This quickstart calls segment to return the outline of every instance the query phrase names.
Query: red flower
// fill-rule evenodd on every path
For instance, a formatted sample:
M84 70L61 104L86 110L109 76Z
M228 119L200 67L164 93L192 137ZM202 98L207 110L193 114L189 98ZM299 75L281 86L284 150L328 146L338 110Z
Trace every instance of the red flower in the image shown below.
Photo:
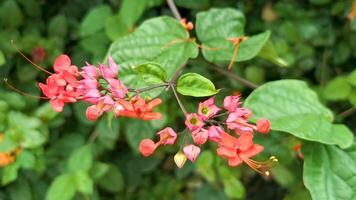
M158 98L154 99L151 101L147 103L144 99L139 96L136 96L129 101L129 102L122 99L117 99L114 111L116 116L124 116L133 118L137 118L145 120L149 120L160 119L162 116L162 114L158 112L153 112L153 109L157 106L162 103L162 100Z
M248 134L248 133L240 135L238 139L224 132L221 134L221 138L219 142L219 147L217 150L217 154L227 159L230 166L238 166L244 162L254 170L264 175L270 175L269 168L278 160L272 156L269 161L265 162L259 162L249 159L254 156L263 151L263 146L257 144L253 144L253 134Z
M150 139L145 139L141 141L139 146L139 150L141 154L145 157L151 156L150 155L154 152L156 148L156 144Z
M39 82L39 87L40 87L44 95L50 99L50 103L53 110L57 112L61 112L65 103L71 103L76 102L80 95L76 90L79 85L78 81L76 77L78 73L77 67L71 64L70 58L66 55L61 55L56 58L53 68L54 68L55 73L48 77L45 84Z

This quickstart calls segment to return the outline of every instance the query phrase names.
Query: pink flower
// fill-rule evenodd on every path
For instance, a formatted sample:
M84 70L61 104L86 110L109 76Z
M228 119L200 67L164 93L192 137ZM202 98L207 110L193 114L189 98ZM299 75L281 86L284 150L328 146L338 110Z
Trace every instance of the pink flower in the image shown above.
M217 126L210 126L208 130L208 139L215 142L219 142L221 138L221 135L224 131L221 127Z
M257 130L259 133L266 134L270 131L270 123L268 119L262 118L258 120L256 124L257 126Z
M208 132L207 130L202 128L203 129L196 129L196 130L192 132L192 135L194 142L195 143L199 145L205 144L208 139Z
M110 55L108 59L109 63L109 67L106 66L102 64L99 67L100 71L102 75L105 79L114 78L112 79L117 79L118 73L118 65L116 64L111 56Z
M185 155L191 162L195 162L196 158L199 156L200 152L200 148L196 146L191 144L192 145L185 146L183 149L183 151Z
M240 99L241 98L240 95L235 95L237 96L226 96L224 100L224 108L230 112L234 112L238 107L240 107L241 104Z
M111 109L115 103L109 96L105 96L100 98L98 103L95 105L89 106L86 111L86 116L88 120L94 121L99 117L105 112Z
M154 142L150 139L145 139L141 141L139 146L139 150L141 154L145 157L147 157L154 153L154 152L156 148L156 146Z
M177 136L177 134L172 128L168 127L166 127L166 128L162 130L157 133L159 135L160 139L159 143L162 144L174 144L176 140Z
M245 108L239 108L234 112L229 114L229 115L226 121L228 128L235 131L238 134L249 133L253 133L253 131L255 128L255 126L248 123L247 119L250 117L251 113L251 111Z
M198 115L204 120L206 120L212 117L218 113L221 109L217 107L214 103L215 101L215 97L212 97L207 100L203 102L199 103L198 111Z
M107 80L110 86L110 90L113 95L113 97L120 98L124 98L126 95L128 91L128 89L123 84L120 80L109 78L105 79Z
M185 124L188 128L191 131L196 131L194 130L199 129L203 127L204 125L204 123L200 117L195 113L190 113L186 114L186 117Z
M85 64L88 64L80 69L82 70L80 74L86 79L93 78L91 79L96 79L100 76L98 68L97 68L93 65L91 65L87 63Z

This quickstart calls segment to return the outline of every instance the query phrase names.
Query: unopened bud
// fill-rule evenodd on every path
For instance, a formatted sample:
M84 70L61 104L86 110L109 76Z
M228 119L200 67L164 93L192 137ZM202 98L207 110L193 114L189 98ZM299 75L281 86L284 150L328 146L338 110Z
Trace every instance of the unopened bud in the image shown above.
M174 158L175 164L176 164L178 168L182 168L187 160L187 158L182 151L178 151L175 155Z

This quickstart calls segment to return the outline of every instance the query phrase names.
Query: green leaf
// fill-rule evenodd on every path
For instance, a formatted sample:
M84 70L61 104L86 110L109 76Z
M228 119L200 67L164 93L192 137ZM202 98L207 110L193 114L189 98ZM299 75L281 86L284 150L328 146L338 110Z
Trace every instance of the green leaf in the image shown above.
M73 176L74 180L75 178L76 187L77 191L78 191L84 194L89 194L89 195L93 193L93 188L94 184L92 179L90 177L87 172L81 171L77 171Z
M0 20L3 26L4 26L10 29L15 29L19 27L22 24L23 20L23 16L21 10L19 6L16 2L15 0L8 0L3 2L1 7L0 8Z
M1 50L0 51L0 66L4 65L6 62L5 56Z
M106 5L101 5L103 6L98 6L91 10L87 13L82 22L80 28L80 35L83 37L91 35L99 31L104 28L106 19L110 16L111 12L111 8L110 7Z
M210 182L214 182L215 180L215 175L213 163L214 161L214 156L211 151L205 151L200 154L199 158L196 163L197 170L204 178Z
M349 98L348 98L350 103L355 107L356 107L356 89L353 89L351 93L350 94Z
M118 192L122 191L124 186L123 177L119 169L113 165L110 165L109 169L105 175L101 178L100 178L98 182L100 187L110 192Z
M53 36L57 36L62 38L66 36L67 32L67 20L65 16L63 15L58 15L54 17L53 17L49 23L48 27L48 31L49 35Z
M118 16L116 15L112 15L106 19L105 28L106 34L111 41L115 41L115 40L128 34L129 33L129 29L122 19Z
M6 166L3 170L2 175L2 185L6 185L16 180L18 175L18 171L20 167L20 165L16 162L10 165Z
M163 84L167 79L167 74L165 70L159 64L153 63L146 63L134 67L131 71L131 74L126 74L121 80L128 85L130 85L131 88L136 89L142 88L154 85ZM164 89L163 87L160 87L146 92L142 92L140 96L145 97L153 98L159 95ZM129 73L129 70L125 71Z
M229 61L233 58L234 46L232 42L228 40L233 38L240 37L244 35L245 18L241 12L237 10L229 8L219 9L214 8L207 11L198 13L197 15L196 28L197 36L202 43L204 48L202 50L204 58L211 62L225 61ZM248 36L248 39L240 44L234 61L237 62L245 61L253 58L259 53L267 41L270 35L270 31L265 31L265 32L252 36Z
M243 185L240 180L234 177L231 177L227 179L223 179L224 186L224 190L227 196L231 198L233 198L242 199L245 195L245 189Z
M350 146L353 140L353 135L347 128L341 125L334 125L331 123L333 118L332 112L320 103L317 96L304 82L296 80L282 80L270 82L257 88L246 100L244 105L252 110L255 119L266 117L271 121L271 129L289 133L295 136L306 140L315 141L327 144L336 144L343 148Z
M126 128L125 132L128 143L134 152L138 152L140 141L147 138L152 138L153 134L154 136L154 131L152 127L149 123L147 123L144 121L131 119L127 119L126 123Z
M110 165L105 163L99 162L95 162L93 165L93 166L90 171L91 177L95 180L96 180L103 177L108 171L110 166L108 166Z
M318 144L316 143L309 143L301 147L304 155L304 164L303 179L305 185L310 192L313 199L318 200L320 199L337 200L341 199L346 200L351 200L355 199L356 183L356 145L354 144L349 149L341 150L335 146Z
M189 37L189 34L180 23L180 22L170 17L155 17L157 18L150 19L146 21L131 34L120 39L114 42L107 53L112 56L116 62L120 63L120 78L123 78L128 75L131 75L133 66L150 62L153 62L163 66L167 73L167 77L170 78L178 68L186 62L190 58L195 58L198 54L198 49L196 43L193 41L188 41Z
M208 79L198 74L194 73L187 73L181 76L180 76L177 82L177 90L180 94L188 96L199 97L211 96L219 92L219 90L215 89L215 87L213 83Z
M114 148L118 138L120 134L119 127L120 127L118 121L115 119L111 119L115 123L113 123L110 125L107 118L106 117L101 119L100 120L95 130L97 132L98 136L98 140L100 144L109 149L113 149Z
M281 67L287 67L289 66L287 61L280 57L275 49L274 44L273 46L272 42L268 41L263 47L259 53L258 55L262 58L263 58Z
M324 94L323 92L325 98L331 100L343 100L347 99L351 91L351 86L345 77L338 77L328 82L324 90Z
M121 6L119 13L120 18L124 20L125 24L130 28L134 26L134 25L137 21L142 15L146 7L146 4L147 0L136 0L134 1L130 0L123 0Z
M353 86L356 87L356 70L353 70L347 77L347 81Z
M74 197L76 190L76 182L74 178L71 174L64 174L55 178L53 182L51 184L49 188L46 196L46 200L70 200Z
M75 150L70 156L68 162L68 169L71 171L89 171L90 167L91 168L93 161L92 149L91 145L85 145Z

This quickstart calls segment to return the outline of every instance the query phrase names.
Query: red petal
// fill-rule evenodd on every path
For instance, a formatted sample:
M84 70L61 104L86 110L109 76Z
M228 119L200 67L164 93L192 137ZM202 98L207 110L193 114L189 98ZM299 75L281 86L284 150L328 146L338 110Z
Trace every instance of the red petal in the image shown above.
M230 148L236 148L238 143L238 139L228 134L229 133L222 132L221 136L222 136L220 141L220 145Z
M240 157L236 156L236 157L228 159L228 165L234 167L239 165L243 163L243 161Z
M59 56L58 56L54 62L54 66L53 67L55 72L60 72L67 69L70 65L71 67L71 60L68 55L63 54Z
M141 117L143 120L151 120L160 119L162 118L162 114L157 112L150 112L148 113L143 113Z
M50 102L52 109L56 112L62 112L63 110L64 105L63 101L61 101L57 99L52 99L54 100L50 100Z
M155 107L162 103L162 100L158 98L155 99L151 101L147 104L146 111L150 111Z
M236 140L238 140L237 143L238 147L240 150L244 151L251 147L252 144L253 146L253 134L249 133L244 133L240 135L240 137Z
M253 144L250 148L245 151L240 153L240 155L241 155L245 156L249 158L254 156L258 154L264 150L264 147L258 144Z
M227 158L232 158L237 156L236 150L231 148L222 147L218 147L220 148L217 148L217 155Z

